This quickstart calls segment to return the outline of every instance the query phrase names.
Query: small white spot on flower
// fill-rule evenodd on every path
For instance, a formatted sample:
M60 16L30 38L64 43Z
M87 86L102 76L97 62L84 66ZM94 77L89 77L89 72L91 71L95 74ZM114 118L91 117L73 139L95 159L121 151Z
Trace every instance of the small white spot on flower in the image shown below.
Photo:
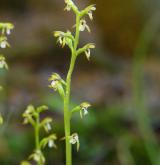
M48 147L51 148L55 146L54 142L51 138L48 142Z
M46 123L46 125L45 126L47 131L50 131L52 128L50 124L51 123Z
M51 83L50 87L56 91L58 87L58 81L56 80L52 80Z
M83 112L85 116L86 115L88 114L88 110L85 108L83 108Z
M5 47L6 49L7 43L5 40L0 43L0 47L4 49Z
M12 34L11 33L11 29L7 28L6 33L8 35Z
M54 79L51 83L51 86L54 88L56 85L56 81Z
M81 109L80 113L81 119L83 116L84 114L84 116L88 114L88 109L91 105L87 102L83 102L81 105ZM83 113L83 114L82 115L82 113Z

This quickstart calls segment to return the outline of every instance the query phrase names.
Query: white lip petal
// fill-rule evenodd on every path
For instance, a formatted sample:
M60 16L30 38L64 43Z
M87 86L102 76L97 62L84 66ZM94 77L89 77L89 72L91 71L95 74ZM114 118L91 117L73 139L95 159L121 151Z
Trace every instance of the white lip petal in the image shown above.
M53 140L49 140L48 145L49 148L51 148L55 145L54 144Z
M72 144L75 144L76 142L76 140L72 138L72 140L71 138L69 142Z
M51 84L52 87L55 87L56 85L56 81L52 81Z
M80 31L84 31L85 30L85 26L81 24L79 28Z
M3 61L0 61L0 68L3 68L5 65L5 61L1 60Z
M50 131L52 129L50 124L48 122L46 125L47 130Z
M1 49L2 48L6 48L7 43L5 42L7 41L2 41L0 44Z
M9 29L8 28L6 32L8 36L9 35L11 34L11 30Z
M87 109L84 109L84 115L87 115L88 113Z

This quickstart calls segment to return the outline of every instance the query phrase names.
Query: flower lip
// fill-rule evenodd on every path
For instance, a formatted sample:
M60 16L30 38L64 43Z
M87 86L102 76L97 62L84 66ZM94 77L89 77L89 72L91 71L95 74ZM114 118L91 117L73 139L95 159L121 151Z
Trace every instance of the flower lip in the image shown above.
M85 19L81 19L80 22L79 30L81 31L85 31L85 29L87 29L89 33L90 31L90 29L88 25L87 24L86 20Z
M53 140L51 138L48 142L48 147L51 148L55 146L53 145L55 145Z
M8 35L12 34L11 33L11 29L7 28L6 33Z
M48 131L50 131L52 128L49 122L48 123L47 122L45 126Z
M6 48L7 43L5 42L7 41L2 41L0 45L2 49L3 48Z

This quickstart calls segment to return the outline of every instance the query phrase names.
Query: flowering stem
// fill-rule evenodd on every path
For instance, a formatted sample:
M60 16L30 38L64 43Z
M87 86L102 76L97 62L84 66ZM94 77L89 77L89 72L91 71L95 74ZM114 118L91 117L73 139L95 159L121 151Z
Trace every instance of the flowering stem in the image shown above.
M66 94L64 98L64 125L65 129L66 145L66 165L72 165L72 150L71 145L69 141L70 133L70 106L69 108L70 102L70 97L71 83L71 79L75 64L77 52L77 48L79 41L79 33L80 17L78 12L76 15L76 32L75 37L74 48L72 52L71 60L69 69L66 80Z
M35 146L36 150L40 150L40 146L39 135L39 126L40 124L39 119L39 115L38 112L35 116L36 120L35 127L34 126L35 132ZM38 163L38 165L42 165L41 161L38 161L37 165Z

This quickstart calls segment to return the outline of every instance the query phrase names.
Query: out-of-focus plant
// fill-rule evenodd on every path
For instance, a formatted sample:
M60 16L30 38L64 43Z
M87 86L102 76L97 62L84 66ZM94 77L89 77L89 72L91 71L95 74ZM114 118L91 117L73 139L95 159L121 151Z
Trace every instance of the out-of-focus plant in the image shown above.
M33 159L36 163L37 161L37 165L44 165L45 163L45 157L42 151L42 149L43 149L48 145L49 148L56 148L55 139L56 141L57 137L55 133L52 133L50 134L46 137L41 138L40 136L40 132L43 128L46 132L46 133L50 133L50 132L52 129L51 122L52 124L52 118L48 117L46 117L42 120L40 120L40 114L48 109L48 107L46 106L42 106L35 108L31 105L29 105L23 114L24 122L22 123L26 124L30 124L32 125L34 129L35 147L35 148L33 152L29 157L29 159ZM30 162L28 161L24 161L20 164L23 165L30 165Z
M9 23L0 23L0 34L1 32L0 37L0 48L3 49L4 49L11 46L10 45L8 42L8 35L10 35L12 30L13 30L14 26L13 24ZM4 55L0 53L0 69L8 69L8 66L5 59ZM0 125L3 124L3 118L1 114L0 115ZM2 88L2 86L0 86L0 91Z
M160 164L159 151L159 147L157 139L152 128L152 121L150 111L148 110L146 100L144 86L145 86L144 77L144 63L146 59L146 54L147 56L149 46L158 32L160 24L159 23L159 18L160 14L158 10L151 18L149 22L147 22L147 23L142 31L138 41L137 46L134 53L133 74L133 98L134 104L133 104L136 122L140 133L142 137L145 147L149 157L149 159L152 165L158 165Z
M75 34L72 34L69 30L65 32L59 31L55 31L54 34L55 37L59 39L57 41L62 47L62 48L66 45L68 46L71 52L71 60L69 70L66 79L66 81L61 78L57 73L54 73L50 76L49 81L51 82L49 87L58 92L63 100L64 104L64 117L65 137L61 139L65 139L66 145L66 163L67 165L71 165L72 163L72 149L71 144L77 144L77 149L78 151L80 145L79 140L78 134L76 133L71 133L71 125L70 121L72 116L75 112L80 112L80 114L81 118L87 114L88 114L88 109L91 105L87 102L84 102L77 106L71 110L70 103L71 79L75 64L77 57L84 53L89 61L90 59L91 53L91 49L95 49L95 45L93 43L89 43L84 46L80 48L79 49L80 36L80 32L82 32L86 30L90 33L90 29L85 18L87 15L91 21L92 19L93 21L93 16L92 14L96 9L95 5L91 5L82 10L79 10L78 8L72 0L65 0L66 7L65 8L66 11L70 11L72 10L76 17L76 23L74 26L75 30Z

